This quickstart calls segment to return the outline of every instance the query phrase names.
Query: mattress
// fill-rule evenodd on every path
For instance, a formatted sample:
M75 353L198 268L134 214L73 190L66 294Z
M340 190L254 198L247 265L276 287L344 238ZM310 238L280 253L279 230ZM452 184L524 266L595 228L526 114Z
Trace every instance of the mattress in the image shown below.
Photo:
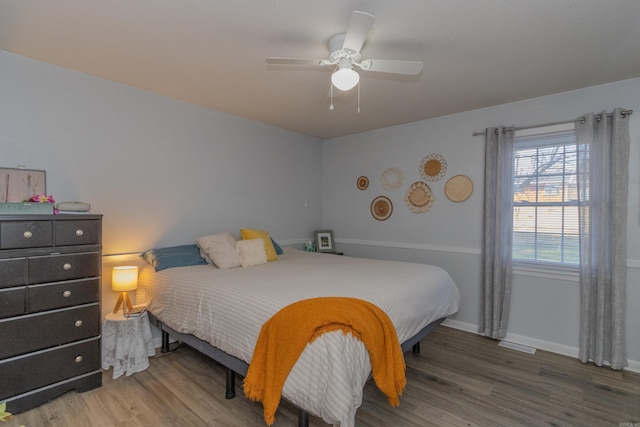
M148 302L148 310L169 327L181 333L190 334L249 364L262 325L280 309L299 300L324 296L352 297L369 301L384 310L393 323L400 342L407 340L433 321L457 313L460 299L459 291L448 273L437 266L403 262L375 260L307 252L286 247L277 260L263 265L244 268L220 269L207 265L170 268L159 272L148 266L141 271L137 299ZM323 335L308 345L291 371L283 389L283 397L333 426L350 427L354 426L355 412L362 402L363 387L371 371L368 352L360 340L338 331Z

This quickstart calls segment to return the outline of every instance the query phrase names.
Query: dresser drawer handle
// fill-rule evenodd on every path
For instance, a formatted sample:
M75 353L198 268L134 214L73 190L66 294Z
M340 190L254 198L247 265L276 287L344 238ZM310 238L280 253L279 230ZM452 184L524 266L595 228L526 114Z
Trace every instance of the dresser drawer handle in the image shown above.
M83 325L83 321L81 320L76 320L74 324L77 327L81 327Z
M70 263L66 263L63 265L63 269L65 270L69 270L71 269L71 265Z
M78 229L75 233L77 237L83 236L84 232L82 231L84 230Z
M83 357L80 355L79 355L75 357L74 361L77 363L79 363L83 361Z
M32 237L33 235L34 234L30 231L25 231L23 234L24 238L28 239Z
M70 292L72 291L66 290L65 290L62 295L66 298L70 297L72 293Z

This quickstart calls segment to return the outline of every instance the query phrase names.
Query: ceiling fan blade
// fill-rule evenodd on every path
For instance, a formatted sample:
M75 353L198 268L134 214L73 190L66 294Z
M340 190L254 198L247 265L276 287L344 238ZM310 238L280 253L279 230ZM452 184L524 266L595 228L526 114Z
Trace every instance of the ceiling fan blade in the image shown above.
M423 62L417 61L384 60L374 59L360 61L360 66L362 70L369 71L409 75L417 75L423 70Z
M373 15L363 12L353 11L343 45L343 49L347 49L356 53L360 51L373 25L375 18Z
M283 65L327 65L328 60L318 59L312 59L290 58L273 57L269 57L265 59L268 64Z

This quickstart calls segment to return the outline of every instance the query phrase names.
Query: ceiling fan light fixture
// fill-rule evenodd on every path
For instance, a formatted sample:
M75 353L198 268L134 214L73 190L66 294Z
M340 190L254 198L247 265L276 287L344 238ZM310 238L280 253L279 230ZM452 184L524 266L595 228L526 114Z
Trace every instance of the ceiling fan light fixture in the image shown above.
M331 81L334 86L338 89L343 91L347 91L351 89L357 85L360 77L359 74L350 67L341 67L336 71L332 74Z

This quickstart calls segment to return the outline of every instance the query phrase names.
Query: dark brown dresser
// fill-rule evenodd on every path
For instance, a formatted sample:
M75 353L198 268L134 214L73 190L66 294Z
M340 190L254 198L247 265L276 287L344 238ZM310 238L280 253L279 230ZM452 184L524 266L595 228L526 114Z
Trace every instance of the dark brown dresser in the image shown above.
M7 412L18 413L36 407L70 390L85 391L102 386L100 333L101 317L101 242L102 216L93 214L77 215L58 215L0 215L0 402L7 401Z

